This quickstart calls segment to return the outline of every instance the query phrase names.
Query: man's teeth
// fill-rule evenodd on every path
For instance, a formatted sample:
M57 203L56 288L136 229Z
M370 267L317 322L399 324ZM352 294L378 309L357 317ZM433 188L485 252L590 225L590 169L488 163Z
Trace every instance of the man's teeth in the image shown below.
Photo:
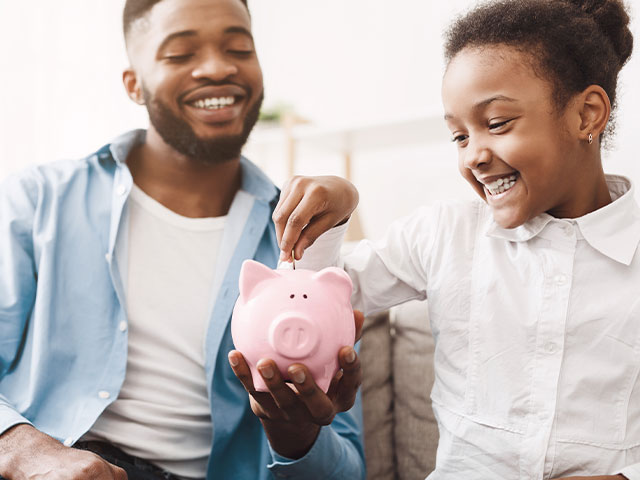
M510 175L499 179L494 182L485 185L485 186L492 196L504 192L514 186L517 178L516 175Z
M198 100L192 103L197 108L214 109L218 109L235 103L235 97L231 96L226 97L215 97Z

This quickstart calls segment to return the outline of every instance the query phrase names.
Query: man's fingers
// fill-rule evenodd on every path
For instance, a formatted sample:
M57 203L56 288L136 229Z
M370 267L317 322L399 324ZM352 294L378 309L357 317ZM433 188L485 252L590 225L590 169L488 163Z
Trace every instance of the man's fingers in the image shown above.
M128 476L126 472L126 471L119 467L112 465L111 464L112 472L114 480L128 480Z
M236 350L229 351L228 357L231 368L236 376L241 382L247 392L250 393L255 392L252 375L248 365L242 354Z
M359 359L353 347L347 346L341 349L339 353L339 362L343 372L343 375L338 386L335 401L341 411L345 411L351 408L355 402L357 392L362 382L362 372Z
M340 368L333 377L326 395L334 402L337 395L337 392L339 387L340 381L343 375L343 372Z
M236 350L232 350L228 356L231 367L235 374L241 382L246 391L251 395L252 399L251 403L254 414L260 418L266 418L277 419L282 417L278 407L271 396L268 392L259 392L255 390L251 372L247 363L242 354Z
M304 365L299 364L295 364L288 367L288 372L298 392L298 398L305 406L313 422L318 425L329 425L332 421L335 414L335 409L329 396L324 393L316 384L309 371Z
M276 405L278 406L285 418L290 419L295 416L298 403L295 392L287 385L283 379L277 366L273 360L266 359L262 359L257 362L257 367Z

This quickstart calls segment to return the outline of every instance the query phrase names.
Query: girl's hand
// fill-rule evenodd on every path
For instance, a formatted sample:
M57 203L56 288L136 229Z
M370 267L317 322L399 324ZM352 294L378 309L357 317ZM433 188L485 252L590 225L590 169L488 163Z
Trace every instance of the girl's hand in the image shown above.
M304 250L308 247L324 232L347 221L358 203L358 193L353 184L343 178L335 176L304 177L296 176L286 183L282 191L279 202L274 211L273 216L277 237L281 251L281 261L292 261L292 251L294 250L295 259L301 259Z

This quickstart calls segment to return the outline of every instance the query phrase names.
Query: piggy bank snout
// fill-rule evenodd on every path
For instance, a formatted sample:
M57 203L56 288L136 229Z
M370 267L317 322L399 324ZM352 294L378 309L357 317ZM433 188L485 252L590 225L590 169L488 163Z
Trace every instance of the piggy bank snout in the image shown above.
M300 359L312 355L318 347L320 340L320 332L317 324L305 315L299 312L285 312L274 319L269 328L269 342L271 347L278 353L283 356L294 359Z

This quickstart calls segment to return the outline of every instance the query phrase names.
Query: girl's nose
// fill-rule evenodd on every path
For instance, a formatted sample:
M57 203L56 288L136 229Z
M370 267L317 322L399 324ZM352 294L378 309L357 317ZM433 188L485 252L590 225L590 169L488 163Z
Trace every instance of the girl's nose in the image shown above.
M465 150L464 165L466 168L474 170L481 169L485 166L491 163L492 155L490 149L483 145L471 141Z

